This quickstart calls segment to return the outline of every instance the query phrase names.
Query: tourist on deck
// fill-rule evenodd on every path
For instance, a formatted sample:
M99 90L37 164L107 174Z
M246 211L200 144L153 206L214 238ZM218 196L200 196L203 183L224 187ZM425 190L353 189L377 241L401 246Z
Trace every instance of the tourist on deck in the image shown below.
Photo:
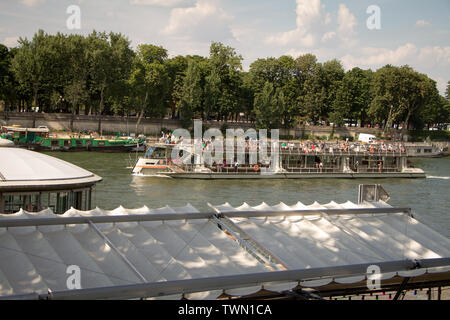
M165 142L166 138L166 136L164 132L165 131L161 131L161 136L159 140L159 142Z

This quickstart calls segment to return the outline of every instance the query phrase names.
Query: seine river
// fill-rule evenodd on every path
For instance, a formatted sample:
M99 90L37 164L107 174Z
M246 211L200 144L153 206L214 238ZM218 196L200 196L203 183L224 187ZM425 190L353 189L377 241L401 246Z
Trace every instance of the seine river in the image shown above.
M358 184L381 184L391 196L389 203L394 206L411 207L420 220L450 237L450 158L412 158L412 164L425 170L427 174L426 179L349 179L245 180L236 181L218 180L190 180L163 178L151 178L135 177L131 175L131 167L136 158L136 154L120 153L72 152L47 152L47 154L63 159L88 170L102 177L103 181L96 185L93 199L95 205L103 209L111 210L121 205L126 208L137 208L145 205L151 208L156 208L166 206L183 206L189 203L202 211L209 211L207 203L220 204L228 202L236 207L246 201L249 205L257 205L264 201L271 206L282 202L291 205L299 201L305 204L310 204L316 201L323 204L332 201L340 203L349 200L357 203Z

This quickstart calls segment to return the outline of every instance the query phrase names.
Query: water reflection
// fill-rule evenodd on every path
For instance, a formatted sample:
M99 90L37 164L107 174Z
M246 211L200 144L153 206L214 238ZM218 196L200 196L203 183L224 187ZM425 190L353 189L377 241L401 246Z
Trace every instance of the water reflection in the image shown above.
M121 205L127 208L137 208L146 205L150 207L183 206L189 203L203 211L209 211L208 202L216 205L227 202L236 207L245 202L253 206L265 202L270 205L275 205L281 202L292 205L299 201L305 204L310 204L317 201L323 204L332 201L340 203L348 201L357 202L358 184L381 184L391 196L390 205L409 207L425 218L425 222L433 227L441 227L447 236L450 236L450 216L448 208L450 207L450 158L431 159L413 159L414 165L425 170L429 178L423 179L312 179L288 180L192 180L161 178L148 178L131 176L130 157L135 159L135 154L80 152L48 152L48 154L76 164L103 177L103 181L96 186L93 199L95 205L105 209L111 210Z

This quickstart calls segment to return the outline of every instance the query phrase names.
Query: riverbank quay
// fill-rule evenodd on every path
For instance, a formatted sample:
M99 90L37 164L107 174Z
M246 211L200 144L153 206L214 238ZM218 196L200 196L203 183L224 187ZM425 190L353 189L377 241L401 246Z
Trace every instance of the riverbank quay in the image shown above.
M128 135L132 133L139 134L159 136L162 130L171 131L182 127L181 122L175 119L155 119L143 118L139 121L138 117L95 115L79 115L60 113L10 112L0 111L0 125L19 125L23 127L31 127L46 126L52 131L71 131L75 132L94 131L104 134L122 132ZM334 130L333 136L343 138L347 137L356 139L360 133L365 133L377 135L381 134L382 130L378 128L342 127L320 126L307 126L290 129L280 128L280 136L288 136L300 138L310 136L322 137L327 136ZM222 129L226 128L247 130L254 127L253 123L247 122L218 121L212 120L203 120L204 128L215 128Z
M126 135L135 134L143 134L147 136L159 136L162 131L172 131L182 127L181 122L176 119L152 119L144 117L140 119L136 116L83 115L78 115L67 113L47 113L25 112L0 111L0 125L7 126L15 125L30 128L42 126L48 127L51 131L82 132L86 132L93 131L102 134L115 134L120 131ZM290 139L324 138L325 139L332 137L344 140L348 139L356 140L361 133L372 134L378 137L383 136L383 129L378 127L364 127L344 126L340 127L309 125L305 126L299 125L294 128L289 129L279 128L280 137L290 137ZM204 128L207 129L211 128L226 129L243 129L244 131L254 127L254 123L243 121L227 121L203 120ZM399 136L401 131L396 129L391 129L389 136ZM435 135L436 131L421 132L426 137ZM443 143L448 145L449 141L445 141L441 139ZM435 141L432 143L438 143L439 138Z

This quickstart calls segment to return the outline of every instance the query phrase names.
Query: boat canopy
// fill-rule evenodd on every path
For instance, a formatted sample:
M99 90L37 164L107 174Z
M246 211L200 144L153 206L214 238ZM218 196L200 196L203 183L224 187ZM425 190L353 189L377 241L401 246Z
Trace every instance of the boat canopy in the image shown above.
M154 299L213 299L226 296L243 296L266 290L282 293L295 288L314 288L320 292L333 289L355 288L359 284L366 289L367 268L375 263L382 268L381 281L400 284L406 276L410 282L448 280L450 272L450 240L413 217L409 209L392 207L381 201L374 203L355 204L351 202L304 205L301 201L289 206L283 203L271 206L265 203L255 206L246 204L236 207L229 204L210 205L212 212L201 212L191 205L153 209L146 206L135 209L118 208L111 211L98 208L88 211L70 210L56 217L50 209L36 213L31 213L21 210L13 215L0 215L0 296L4 298L59 299L147 298ZM78 266L81 275L79 288L68 288L68 266Z

